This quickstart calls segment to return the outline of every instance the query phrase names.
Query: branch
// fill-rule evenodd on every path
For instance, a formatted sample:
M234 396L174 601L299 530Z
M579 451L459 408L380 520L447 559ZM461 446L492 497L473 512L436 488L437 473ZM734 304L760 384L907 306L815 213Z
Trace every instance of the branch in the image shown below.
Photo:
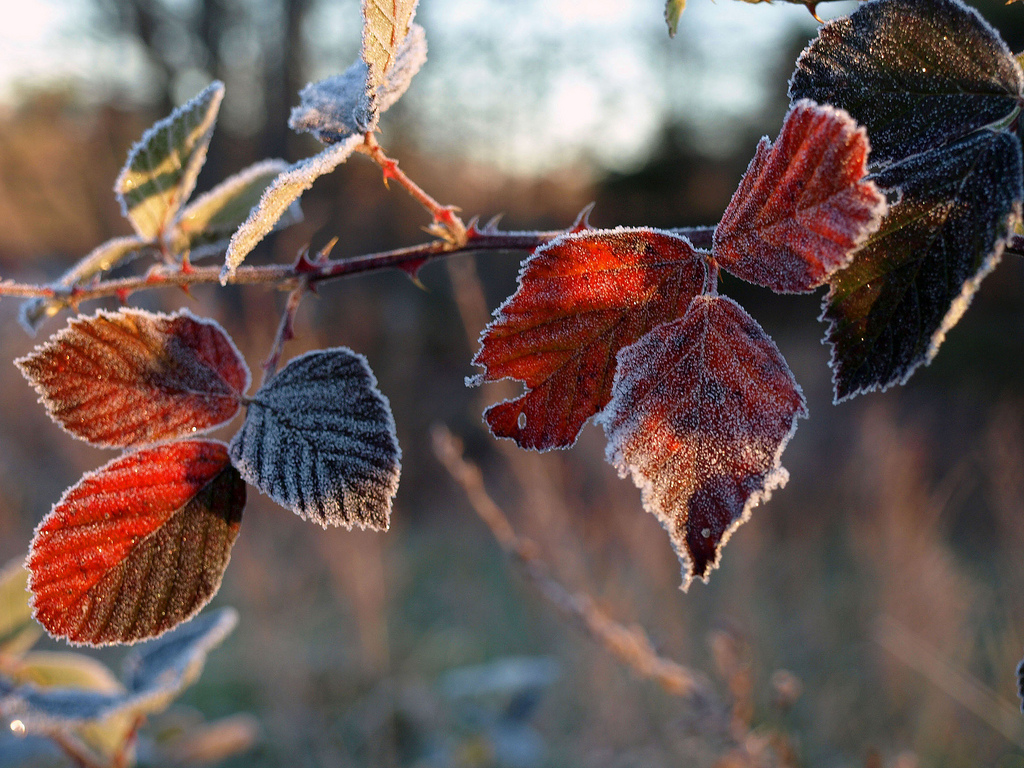
M498 251L531 251L566 232L566 230L542 231L499 231L490 227L479 228L472 222L466 227L463 245L442 240L381 252L336 260L324 259L313 263L300 259L289 265L241 266L226 283L232 285L260 285L294 290L302 280L311 285L353 275L395 268L413 273L426 262L453 254ZM125 301L131 295L140 291L175 287L181 288L220 283L221 268L217 266L203 267L156 264L143 275L95 281L86 286L64 286L56 284L32 284L6 280L0 281L0 295L26 299L39 298L61 301L68 307L76 307L81 302L112 297ZM672 229L672 232L693 238L695 245L706 240L710 245L710 231L706 228Z
M540 557L535 543L516 534L507 517L486 491L479 468L464 459L460 441L443 425L435 425L432 430L433 453L465 492L473 509L488 527L503 551L519 564L523 572L546 599L563 614L574 620L613 655L626 664L639 676L656 681L668 692L679 696L717 700L709 682L698 674L672 660L658 655L644 630L640 626L627 627L605 614L588 594L571 591L552 577L549 567Z

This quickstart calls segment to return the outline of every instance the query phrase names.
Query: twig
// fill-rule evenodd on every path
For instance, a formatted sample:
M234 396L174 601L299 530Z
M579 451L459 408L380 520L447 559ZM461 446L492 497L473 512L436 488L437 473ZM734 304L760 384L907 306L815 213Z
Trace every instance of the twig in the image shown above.
M951 665L939 652L894 619L884 616L879 619L874 632L874 640L905 665L916 671L966 709L974 714L1013 744L1024 748L1024 730L1019 709L1008 702L978 680Z
M378 164L383 173L385 185L389 179L397 181L418 202L432 215L435 224L440 226L440 231L436 232L453 245L464 245L467 237L467 228L455 211L459 210L454 206L441 204L420 187L399 168L398 161L388 156L377 142L375 135L371 132L367 132L364 137L364 143L356 150L365 154Z
M710 699L716 698L708 681L700 675L674 661L658 655L642 627L637 626L627 627L605 614L588 594L571 591L552 577L549 566L540 558L538 547L531 540L517 535L507 517L486 491L479 468L464 458L460 441L442 424L432 427L432 441L434 454L465 492L472 508L488 527L503 551L521 566L522 570L544 597L558 610L576 621L598 642L640 676L658 682L666 691L679 696Z

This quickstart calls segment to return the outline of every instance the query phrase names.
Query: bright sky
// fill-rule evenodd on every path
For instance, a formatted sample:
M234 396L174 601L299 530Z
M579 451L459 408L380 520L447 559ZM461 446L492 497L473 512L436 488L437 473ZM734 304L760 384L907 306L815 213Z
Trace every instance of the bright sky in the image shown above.
M434 142L457 141L461 147L520 170L540 170L588 156L608 165L626 167L643 154L668 113L684 113L709 151L729 146L731 125L737 126L763 103L767 89L786 89L776 76L770 83L763 63L796 26L808 37L815 28L805 8L782 3L756 6L725 0L689 0L676 40L670 41L664 31L661 0L421 0L417 18L428 30L430 60L406 97ZM142 51L106 46L84 32L88 4L82 0L10 0L0 31L0 101L11 101L20 86L77 80L145 98ZM318 78L342 70L357 52L359 31L357 3L334 1L320 4L307 25L312 39L334 55L319 56L324 71L311 73ZM849 11L851 2L821 5L830 15ZM466 68L466 40L474 41L474 66Z

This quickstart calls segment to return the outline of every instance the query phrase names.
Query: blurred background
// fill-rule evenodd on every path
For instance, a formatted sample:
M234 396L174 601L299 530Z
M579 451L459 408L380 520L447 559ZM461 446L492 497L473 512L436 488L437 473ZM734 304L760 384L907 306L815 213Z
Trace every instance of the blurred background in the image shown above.
M726 279L722 285L773 335L805 390L811 412L783 456L792 480L734 534L710 583L679 592L679 565L663 530L639 505L639 492L604 462L603 432L589 425L573 450L533 456L488 436L479 416L488 403L516 394L513 386L464 387L477 337L492 310L513 291L522 254L486 254L427 266L419 288L399 272L378 274L329 285L303 304L288 355L344 344L366 355L393 407L403 450L403 475L389 534L319 530L251 491L244 525L216 603L237 606L242 623L184 699L211 718L247 710L258 718L263 738L238 766L867 766L1024 766L1024 717L1019 713L1014 670L1024 648L1024 265L1010 258L992 274L934 362L903 387L833 406L818 296L782 297ZM785 110L788 73L817 26L804 7L691 0L674 41L666 36L661 0L422 0L416 19L426 28L431 57L407 94L382 120L380 142L414 179L441 201L515 229L563 228L591 200L595 226L715 224L763 133L775 136ZM263 157L302 158L318 146L285 126L303 84L345 69L359 53L360 18L357 0L23 0L6 11L0 38L0 275L25 281L48 281L106 238L129 233L110 189L129 148L146 127L218 77L228 90L198 190ZM460 437L498 504L569 589L583 591L617 621L644 626L658 652L708 676L716 701L678 698L636 675L549 605L504 555L431 451L430 428L439 423ZM49 421L13 365L1 364L0 383L0 562L24 553L34 527L68 485L112 456L70 439ZM252 260L290 261L301 246L340 238L335 257L423 242L426 216L399 188L385 189L377 169L357 156L303 196L304 222L266 240ZM199 288L191 299L180 293L136 295L133 305L168 311L184 305L225 325L255 370L270 348L284 297L267 290ZM1024 48L1024 7L976 1L1015 52ZM17 301L0 301L0 341L5 361L26 354L36 342L17 325ZM822 16L848 13L856 3L823 3ZM64 317L46 322L41 338L63 326Z

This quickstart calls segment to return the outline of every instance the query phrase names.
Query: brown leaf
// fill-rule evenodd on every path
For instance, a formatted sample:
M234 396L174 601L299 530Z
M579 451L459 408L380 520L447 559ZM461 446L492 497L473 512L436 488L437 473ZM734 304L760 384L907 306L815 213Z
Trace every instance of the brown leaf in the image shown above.
M781 452L795 430L797 418L806 415L805 399L775 344L740 306L726 297L703 295L695 298L684 318L660 326L620 353L612 401L599 419L609 440L607 456L622 476L630 474L643 495L644 507L663 523L684 566L684 590L695 576L706 580L731 532L749 516L749 511L789 478L780 465Z

